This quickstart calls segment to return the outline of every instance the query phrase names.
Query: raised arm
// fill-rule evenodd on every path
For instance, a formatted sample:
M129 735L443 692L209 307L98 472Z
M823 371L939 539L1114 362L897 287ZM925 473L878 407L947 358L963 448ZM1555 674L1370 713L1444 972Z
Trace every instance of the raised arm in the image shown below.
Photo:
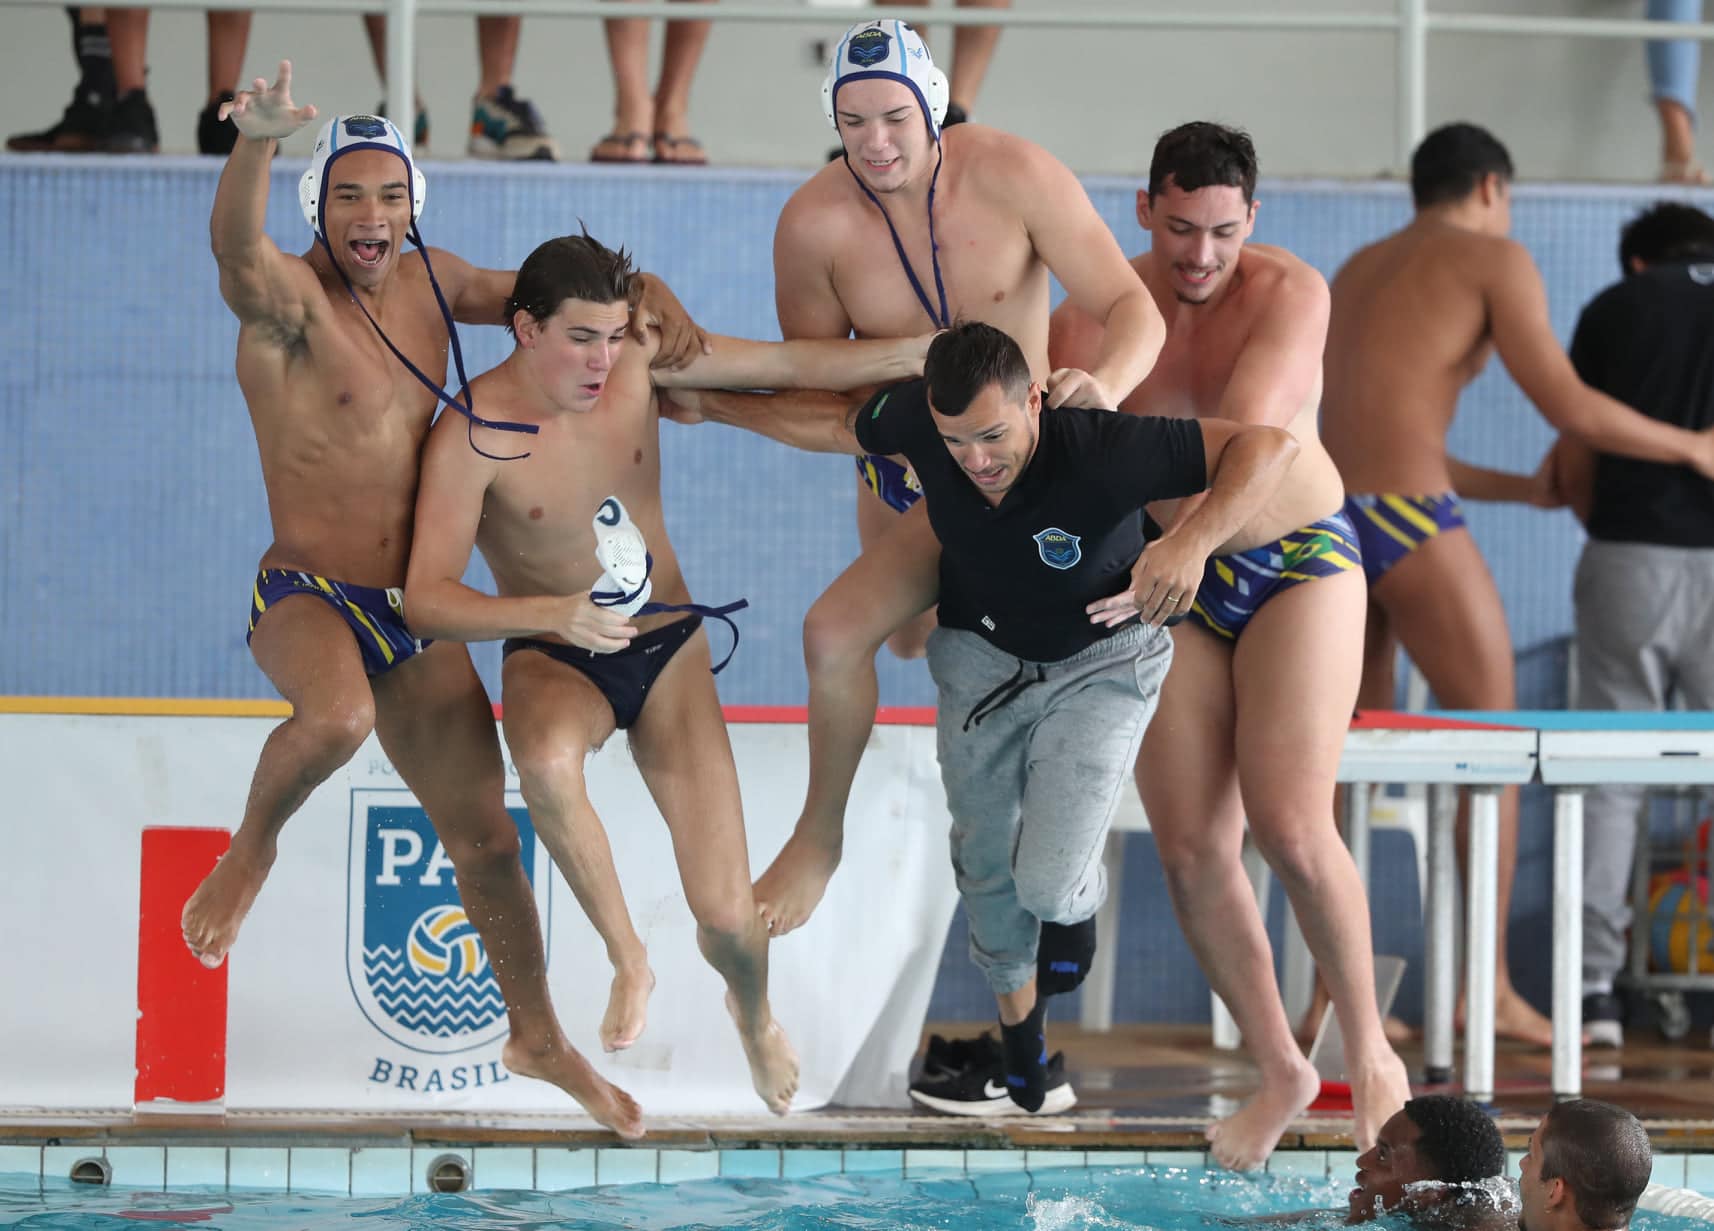
M763 394L713 390L673 389L661 394L660 407L662 416L678 423L715 422L748 430L804 451L861 455L865 452L857 443L852 424L865 399L818 390L802 390Z
M1714 477L1714 432L1695 433L1654 420L1583 384L1551 329L1544 286L1534 262L1522 246L1506 240L1492 264L1485 298L1496 350L1513 378L1550 424L1602 451L1659 462L1690 465L1708 477Z
M582 648L605 652L623 649L637 632L621 614L592 604L586 593L570 596L496 597L474 589L462 581L475 541L487 492L503 463L481 456L468 447L463 420L445 413L431 432L424 453L404 602L406 622L416 636L463 641L554 635Z
M1025 212L1025 223L1036 251L1063 286L1071 302L1104 328L1085 380L1058 370L1052 375L1048 406L1077 405L1113 408L1133 390L1151 370L1165 340L1165 326L1159 310L1075 176L1053 156L1032 143L1018 141L1019 157L1013 172L1029 190L1018 193Z
M278 141L312 121L317 113L312 104L296 108L290 98L291 65L282 59L277 80L271 88L261 79L222 108L240 132L221 174L210 220L211 247L219 269L221 295L243 325L269 325L283 341L303 337L313 306L323 300L317 278L300 258L282 253L263 230L269 191L269 166Z
M895 340L803 339L778 343L723 337L711 337L711 352L694 358L681 369L657 369L650 375L660 388L714 389L718 388L847 390L862 386L894 383L920 375L931 334L916 338Z

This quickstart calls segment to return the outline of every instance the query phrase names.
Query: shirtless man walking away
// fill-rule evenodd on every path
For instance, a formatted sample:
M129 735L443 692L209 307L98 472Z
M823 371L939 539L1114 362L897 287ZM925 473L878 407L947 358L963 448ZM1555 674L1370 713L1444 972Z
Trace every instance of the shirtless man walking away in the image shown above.
M224 108L241 132L217 188L210 231L224 298L239 320L238 376L254 422L274 534L251 597L250 642L255 659L293 711L265 743L232 847L187 903L182 920L187 944L207 966L222 962L273 863L279 830L315 788L351 758L371 729L431 819L454 867L462 903L483 941L508 1006L510 1036L502 1056L510 1071L558 1084L599 1121L626 1137L641 1135L641 1115L630 1097L601 1078L565 1038L550 1003L539 919L519 855L519 833L503 807L503 766L488 699L462 645L423 645L402 621L398 600L405 577L421 447L439 398L385 347L378 329L434 384L444 380L450 330L430 285L426 258L402 250L422 203L424 183L397 128L373 116L337 117L323 130L302 200L319 240L302 257L283 254L263 232L271 160L277 142L315 118L315 107L292 105L288 62L271 88L260 80ZM467 323L497 324L514 279L510 272L481 270L437 249L435 276L455 319ZM698 342L694 329L679 332L681 350Z
M1321 431L1350 495L1346 510L1360 541L1370 597L1359 705L1368 708L1393 708L1396 648L1403 646L1443 708L1505 711L1516 708L1513 650L1498 589L1464 521L1445 444L1460 394L1495 350L1520 388L1550 424L1602 451L1653 461L1684 464L1714 476L1714 432L1693 433L1646 417L1582 383L1552 330L1542 278L1526 248L1509 237L1512 164L1504 145L1478 126L1458 122L1429 133L1412 157L1412 191L1417 216L1406 228L1353 254L1332 283ZM1506 924L1517 851L1518 791L1501 792L1495 1027L1498 1034L1549 1047L1552 1024L1516 992L1509 973Z
M1242 1109L1209 1130L1215 1158L1243 1171L1261 1166L1291 1120L1317 1095L1319 1081L1294 1040L1273 974L1270 944L1240 859L1245 825L1283 885L1331 990L1347 1046L1359 1149L1367 1150L1410 1093L1404 1067L1385 1037L1375 1003L1367 896L1332 818L1335 776L1358 684L1365 595L1351 528L1341 513L1344 489L1316 431L1329 292L1315 270L1280 248L1246 243L1256 217L1254 148L1245 133L1215 124L1191 122L1161 136L1136 208L1152 247L1131 262L1169 323L1167 340L1153 371L1119 407L1127 413L1221 419L1288 429L1301 448L1278 493L1209 559L1187 620L1173 631L1175 662L1136 764L1136 776L1181 925L1213 988L1231 1009L1262 1075L1262 1088ZM1101 341L1100 325L1068 303L1054 313L1049 361L1076 367ZM1197 506L1195 499L1151 505L1151 514L1169 530Z
M548 240L520 268L507 314L518 344L509 359L471 383L473 403L540 429L526 456L505 460L502 434L476 426L472 450L463 420L443 418L427 444L405 599L416 630L459 641L506 639L503 678L505 734L536 829L621 968L639 970L643 995L653 983L618 882L605 832L588 799L583 762L617 729L627 730L638 769L668 824L701 951L723 978L757 1092L775 1113L786 1114L797 1085L798 1061L767 1002L767 927L754 907L736 769L711 672L701 606L692 604L662 519L657 387L849 387L902 378L920 370L926 340L761 343L724 338L680 371L653 370L657 341L629 341L633 275L627 254L610 251L586 235ZM460 582L475 545L492 570L499 596L483 595ZM636 572L625 572L626 539Z
M969 122L941 130L950 91L917 33L903 22L876 20L853 26L836 46L822 92L823 109L846 151L796 191L778 218L774 247L777 313L784 338L906 337L968 319L990 323L1016 339L1051 406L1110 407L1148 371L1164 335L1160 315L1074 175L1047 151L1016 136ZM878 693L873 658L884 641L902 658L920 657L933 622L938 546L917 503L921 491L910 471L890 458L859 457L858 527L865 553L815 603L805 621L811 765L806 803L793 834L755 886L758 903L776 937L807 922L840 859L846 801L874 719ZM1047 350L1050 274L1058 279L1073 302L1106 327L1105 340L1080 370L1050 371Z

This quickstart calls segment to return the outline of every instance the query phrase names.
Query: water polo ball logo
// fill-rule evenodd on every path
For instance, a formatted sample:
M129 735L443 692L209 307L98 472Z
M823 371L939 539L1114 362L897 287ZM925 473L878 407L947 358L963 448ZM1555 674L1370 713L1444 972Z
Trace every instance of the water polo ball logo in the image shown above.
M407 941L406 956L409 967L420 978L467 978L479 975L487 968L487 958L479 937L463 909L452 906L440 906L424 912L411 928Z

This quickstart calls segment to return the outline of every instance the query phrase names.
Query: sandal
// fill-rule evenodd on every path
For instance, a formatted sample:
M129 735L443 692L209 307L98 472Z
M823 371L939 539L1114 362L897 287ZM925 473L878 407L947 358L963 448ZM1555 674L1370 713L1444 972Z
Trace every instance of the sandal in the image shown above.
M589 161L596 163L647 163L650 159L647 136L640 132L618 132L614 131L600 138L589 154ZM620 153L603 152L604 147L619 147Z
M663 132L655 132L654 137L655 150L654 163L659 164L689 166L706 166L708 161L701 142L692 136L675 137ZM689 150L689 156L668 156L668 151Z

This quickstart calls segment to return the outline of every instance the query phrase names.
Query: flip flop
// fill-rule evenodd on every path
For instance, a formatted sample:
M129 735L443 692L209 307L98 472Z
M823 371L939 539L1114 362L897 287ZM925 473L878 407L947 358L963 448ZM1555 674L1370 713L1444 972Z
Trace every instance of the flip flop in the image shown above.
M663 132L656 132L654 136L655 151L654 162L658 164L686 166L706 166L708 161L702 143L696 138L689 136L675 137ZM666 157L663 152L687 147L692 153L692 157Z
M589 161L597 163L646 163L650 161L647 135L641 132L611 132L599 139L589 156ZM626 152L618 155L602 153L602 147L610 145L620 145ZM630 152L636 146L642 146L640 152L634 154Z

